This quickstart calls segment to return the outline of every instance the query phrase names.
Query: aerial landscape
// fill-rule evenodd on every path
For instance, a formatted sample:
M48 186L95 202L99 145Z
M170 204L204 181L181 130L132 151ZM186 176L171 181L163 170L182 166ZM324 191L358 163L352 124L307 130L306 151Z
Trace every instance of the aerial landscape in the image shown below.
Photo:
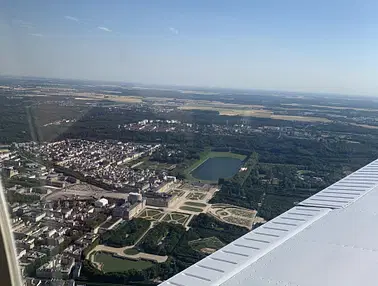
M135 85L61 80L2 77L0 90L1 158L2 172L22 274L29 279L47 280L53 278L92 284L99 282L111 285L140 282L155 285L219 249L250 230L256 228L377 157L378 153L378 123L375 116L378 104L375 100L367 97L355 102L353 97L284 93L279 97L252 91L246 96L245 91L216 89L212 90L161 89L153 86L141 88Z
M175 275L211 259L218 254L239 256L239 260L214 259L214 265L223 263L224 268L202 265L201 271L218 278L213 280L191 274L201 282L193 286L218 285L222 275L244 270L244 259L261 259L245 253L254 250L264 252L266 248L239 244L239 252L226 250L243 236L256 233L286 241L273 232L260 234L262 229L280 231L294 237L318 218L302 208L304 218L285 218L307 223L280 222L295 229L269 227L279 216L293 208L303 207L300 203L378 158L377 12L378 4L368 1L361 6L355 1L250 1L164 1L88 1L6 0L0 4L0 153L1 191L0 210L11 218L8 233L13 233L14 251L24 286L85 286L155 285L188 286L169 282ZM319 214L337 209L321 203L334 201L335 189L318 199ZM347 190L337 200L354 200L355 190L364 195L362 186L343 185ZM363 184L378 166L374 166L357 178ZM257 241L271 250L279 244L262 239ZM9 221L4 214L0 220L0 231L2 223ZM267 279L267 284L284 285ZM288 278L290 285L302 285Z

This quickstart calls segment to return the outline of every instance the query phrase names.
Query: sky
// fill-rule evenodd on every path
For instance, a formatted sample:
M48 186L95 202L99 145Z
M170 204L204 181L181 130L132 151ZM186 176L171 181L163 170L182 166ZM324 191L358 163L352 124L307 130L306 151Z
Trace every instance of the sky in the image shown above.
M246 0L198 0L137 0L133 1L121 0L58 0L0 0L0 74L129 82L149 84L165 84L194 86L337 93L343 94L378 95L378 1L348 0Z

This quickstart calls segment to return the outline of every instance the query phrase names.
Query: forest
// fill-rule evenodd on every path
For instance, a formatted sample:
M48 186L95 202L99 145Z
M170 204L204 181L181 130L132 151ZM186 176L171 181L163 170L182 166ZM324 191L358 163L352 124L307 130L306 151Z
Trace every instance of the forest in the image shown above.
M114 230L111 230L103 234L100 241L102 245L103 244L113 247L122 247L134 244L140 237L150 226L150 222L146 220L138 218L135 219L125 222Z
M170 255L176 246L179 241L181 237L186 231L182 225L163 222L157 224L154 228L150 230L140 243L138 244L138 248L145 252L158 255Z
M156 285L150 284L149 280L159 277L164 280L170 277L201 259L207 255L195 250L189 245L189 242L197 239L211 237L216 237L221 241L225 243L229 243L248 232L247 228L244 228L222 222L206 214L200 214L191 221L189 231L186 231L181 225L177 225L166 223L160 223L150 231L137 246L139 249L150 253L162 255L169 254L168 260L163 263L156 263L150 268L143 270L131 270L120 273L104 273L98 270L92 263L87 260L83 261L82 275L81 280L84 282L89 280L92 281L114 283L127 283L130 285L141 285L132 283L144 282L144 285ZM86 253L98 243L96 241L93 246L87 249Z

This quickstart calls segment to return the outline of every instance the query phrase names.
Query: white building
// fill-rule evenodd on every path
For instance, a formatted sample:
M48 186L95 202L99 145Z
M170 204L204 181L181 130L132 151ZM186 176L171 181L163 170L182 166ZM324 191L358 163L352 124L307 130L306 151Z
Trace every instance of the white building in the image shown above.
M95 207L106 207L104 206L108 205L108 200L104 198L102 198L98 200L95 202Z

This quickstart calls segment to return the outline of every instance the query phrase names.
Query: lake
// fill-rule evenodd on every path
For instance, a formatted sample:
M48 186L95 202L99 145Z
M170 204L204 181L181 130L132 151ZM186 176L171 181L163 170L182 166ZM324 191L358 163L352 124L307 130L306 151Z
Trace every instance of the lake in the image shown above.
M242 160L236 158L224 157L214 157L208 159L203 163L191 172L192 177L199 180L214 181L218 181L219 178L229 178L236 174L240 168L242 164Z

